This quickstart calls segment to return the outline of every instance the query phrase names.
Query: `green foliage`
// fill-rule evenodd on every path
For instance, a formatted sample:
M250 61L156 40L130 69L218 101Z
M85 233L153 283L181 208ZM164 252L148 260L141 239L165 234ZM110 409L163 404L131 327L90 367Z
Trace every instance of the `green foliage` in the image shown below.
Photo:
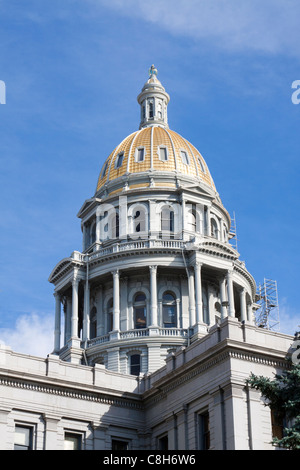
M272 442L274 445L292 450L300 450L300 363L294 363L288 359L288 369L281 374L275 374L274 379L272 380L263 376L257 376L252 373L246 383L252 388L259 390L266 399L266 405L270 407L279 418L285 418L290 426L284 429L284 436L282 439L274 438ZM298 333L294 337L299 338Z

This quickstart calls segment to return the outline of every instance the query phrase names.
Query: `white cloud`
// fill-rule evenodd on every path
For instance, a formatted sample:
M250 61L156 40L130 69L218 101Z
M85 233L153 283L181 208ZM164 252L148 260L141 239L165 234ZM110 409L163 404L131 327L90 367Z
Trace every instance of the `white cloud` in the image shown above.
M0 328L0 343L10 347L13 351L36 356L45 357L53 351L53 316L51 315L46 316L38 315L35 313L28 315L21 315L17 320L14 328Z
M207 39L219 47L237 51L253 50L270 53L285 53L293 55L299 55L298 46L300 7L298 0L202 0L164 0L149 2L142 0L95 0L89 0L92 4L115 9L118 13L131 17L137 17L161 27L173 34L189 36L197 40Z

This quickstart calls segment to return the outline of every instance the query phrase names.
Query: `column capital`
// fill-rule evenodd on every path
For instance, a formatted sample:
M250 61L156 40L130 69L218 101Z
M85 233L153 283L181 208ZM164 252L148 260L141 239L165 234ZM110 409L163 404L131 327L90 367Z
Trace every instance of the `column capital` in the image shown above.
M202 265L203 267L203 262L197 261L196 261L194 265L195 268L200 269L201 269Z
M149 268L151 272L157 271L157 265L150 265Z
M119 276L119 274L120 274L118 269L113 271L112 270L112 275L115 277Z
M54 292L53 295L55 298L56 299L61 301L62 299L62 294L58 292Z

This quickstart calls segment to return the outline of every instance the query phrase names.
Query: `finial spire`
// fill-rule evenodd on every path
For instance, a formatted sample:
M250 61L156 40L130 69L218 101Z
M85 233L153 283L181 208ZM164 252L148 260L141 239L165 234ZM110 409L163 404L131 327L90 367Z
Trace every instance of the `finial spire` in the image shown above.
M140 128L155 124L158 124L168 128L167 112L167 108L170 98L159 80L157 79L158 71L156 67L153 64L149 69L149 77L137 99L141 107L141 119Z

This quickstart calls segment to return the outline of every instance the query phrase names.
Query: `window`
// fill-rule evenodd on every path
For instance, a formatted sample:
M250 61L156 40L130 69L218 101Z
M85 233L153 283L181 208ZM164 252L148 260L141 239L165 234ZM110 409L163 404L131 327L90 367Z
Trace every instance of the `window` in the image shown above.
M189 165L189 160L188 155L186 151L182 151L180 152L182 160L182 161L185 165Z
M124 157L124 153L122 153L124 152L120 153L117 157L115 166L116 168L120 168L122 165Z
M173 293L167 292L165 292L163 296L163 301L162 305L163 313L162 311L163 317L163 326L167 328L174 327L176 327L176 299Z
M127 441L118 440L116 439L112 439L112 450L128 450L129 444Z
M145 158L145 149L143 148L137 148L136 151L136 161L139 162L143 162Z
M192 232L196 232L196 211L193 209L188 212L188 229Z
M140 354L134 354L130 356L130 374L133 375L137 376L140 374L141 368L141 358Z
M134 328L137 329L146 328L146 297L144 293L140 293L135 296L134 303Z
M170 208L166 207L167 208L163 208L161 212L161 229L162 231L166 231L173 232L174 230L174 213Z
M106 162L104 165L102 172L101 178L102 176L102 178L105 177L106 172L108 167L108 163Z
M95 244L96 238L96 223L93 223L90 229L90 244L91 246L94 242Z
M141 210L139 210L135 211L133 218L133 231L136 232L144 232L146 229L145 213L143 209Z
M118 238L119 236L119 215L118 213L114 215L112 221L112 238Z
M64 442L64 450L69 450L67 451L74 450L81 450L82 448L82 436L83 435L74 433L68 432L65 433Z
M272 433L272 437L275 438L281 439L285 436L283 434L284 424L284 420L282 416L274 411L275 410L271 410L271 419Z
M16 425L15 427L14 444L14 450L33 450L33 427L20 425Z
M159 159L162 161L166 161L168 160L168 156L167 147L159 147Z
M154 109L153 102L150 101L149 104L149 118L152 119L153 119L154 115Z
M158 450L162 451L167 450L168 450L168 436L166 435L158 439Z
M218 229L217 222L213 219L211 219L211 236L215 238L218 238Z
M205 173L205 168L203 163L200 157L198 157L198 162L200 166L202 172Z
M198 420L199 440L199 449L202 450L209 450L210 446L210 435L209 418L209 414L210 413L206 412L199 415L198 416Z

